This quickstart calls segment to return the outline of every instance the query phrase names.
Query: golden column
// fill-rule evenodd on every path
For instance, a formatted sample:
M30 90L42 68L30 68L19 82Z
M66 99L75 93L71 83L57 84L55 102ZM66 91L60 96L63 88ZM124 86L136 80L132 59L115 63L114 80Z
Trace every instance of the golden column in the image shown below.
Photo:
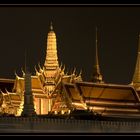
M23 110L21 114L21 116L27 117L31 117L36 116L36 112L35 111L33 99L32 90L31 77L31 73L28 72L30 71L26 71L25 74L25 86L24 99Z

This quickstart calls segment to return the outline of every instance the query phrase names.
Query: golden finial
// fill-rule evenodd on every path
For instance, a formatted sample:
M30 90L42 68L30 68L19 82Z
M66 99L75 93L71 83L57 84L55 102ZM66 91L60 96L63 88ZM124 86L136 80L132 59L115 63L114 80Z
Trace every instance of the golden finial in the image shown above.
M53 31L53 27L52 22L51 20L50 26L50 30Z
M36 67L36 66L35 64L34 68L37 74L38 71Z
M65 73L65 75L68 75L68 68Z
M74 67L73 72L74 75L76 71L76 67Z
M6 93L10 94L9 93L9 90L8 92L7 88L5 88Z
M62 63L61 61L60 68L61 70L62 67Z
M82 70L81 68L79 75L82 75Z
M15 69L15 75L18 79L19 77L17 73Z
M66 71L65 75L68 75L68 71Z
M43 71L41 67L39 62L38 61L39 72L42 72Z
M65 63L62 69L63 72L65 69Z
M0 93L4 94L3 93L3 92L0 88Z
M24 77L25 75L25 73L22 67L21 70Z
M15 71L15 76L17 76L16 69Z

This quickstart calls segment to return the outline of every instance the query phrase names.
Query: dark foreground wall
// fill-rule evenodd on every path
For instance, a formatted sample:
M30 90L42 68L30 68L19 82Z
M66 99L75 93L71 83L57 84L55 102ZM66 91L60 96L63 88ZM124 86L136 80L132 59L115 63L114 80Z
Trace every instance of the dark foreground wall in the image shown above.
M113 121L104 121L86 120L81 120L63 119L58 119L40 118L24 118L6 117L1 117L0 120L0 133L140 133L140 121L138 122L131 122L123 121L125 122Z

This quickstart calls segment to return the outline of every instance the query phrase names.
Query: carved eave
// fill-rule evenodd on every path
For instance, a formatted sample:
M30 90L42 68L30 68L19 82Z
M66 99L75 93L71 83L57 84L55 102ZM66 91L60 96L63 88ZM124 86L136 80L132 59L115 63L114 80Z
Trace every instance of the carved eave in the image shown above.
M48 97L48 99L52 98L53 94L53 91L49 89L46 90L48 91L43 90L43 92L47 99Z
M11 101L11 97L10 99L9 92L8 93L7 89L5 89L6 93L7 97L8 95L9 101L7 101L11 104L12 104Z
M16 70L15 73L16 79L20 79L20 76L17 75Z
M61 76L56 84L55 88L53 92L55 94L57 90L60 90L62 82L62 78Z
M40 86L43 90L43 85L45 82L44 76L43 73L38 72L38 71L35 66L36 75L39 81Z
M13 90L11 91L16 92L21 90L22 91L23 89L23 87L20 86L22 86L20 82L20 80L24 80L24 78L22 77L18 77L20 76L16 75L15 84L14 82ZM21 88L22 88L22 89L21 89Z
M63 110L68 111L69 108L68 107L62 96L63 95L57 94L56 100L55 100L53 105L52 108L53 113L55 111L59 111Z
M40 69L38 73L37 71L37 76L42 86L43 84L44 86L45 80L45 75L42 69L42 72L40 72Z
M81 75L75 75L75 77L74 77L72 82L74 83L78 81L83 81Z
M64 74L64 70L66 69L62 68L64 69L60 69L60 73L59 73L62 77Z
M33 79L37 79L38 80L39 88L40 86L39 90L43 90L43 86L40 80L39 76L31 76L31 81L33 81ZM34 85L32 82L32 88L33 88L33 84ZM36 88L33 89L34 91L35 89Z

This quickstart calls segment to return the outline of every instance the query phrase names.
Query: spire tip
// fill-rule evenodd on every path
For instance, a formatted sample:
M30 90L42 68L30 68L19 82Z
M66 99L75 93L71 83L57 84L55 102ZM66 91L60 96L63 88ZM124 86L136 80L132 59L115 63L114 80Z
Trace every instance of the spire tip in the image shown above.
M53 29L52 21L51 20L50 27L51 32Z

